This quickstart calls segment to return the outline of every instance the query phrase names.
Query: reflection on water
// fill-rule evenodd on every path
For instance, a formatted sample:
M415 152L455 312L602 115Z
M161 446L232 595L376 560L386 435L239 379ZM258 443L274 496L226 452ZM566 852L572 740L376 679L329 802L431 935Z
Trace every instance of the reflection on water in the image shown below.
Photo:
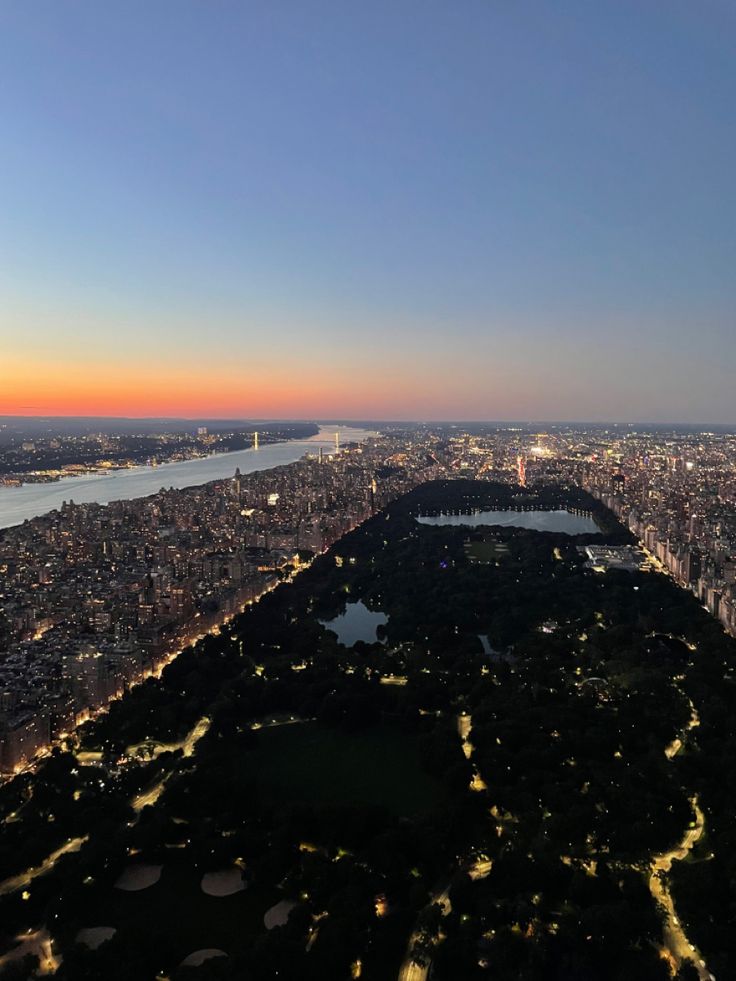
M360 601L347 604L344 613L328 621L319 621L322 625L336 634L340 643L347 647L351 647L358 641L373 643L378 641L377 628L387 623L387 617L381 612L372 611Z
M112 472L65 478L57 482L41 484L26 484L20 487L0 487L0 528L9 527L59 508L63 502L72 500L76 503L107 503L118 500L129 500L157 493L162 487L179 489L233 476L236 467L244 474L270 469L295 462L308 453L318 453L320 447L327 453L334 451L336 431L342 447L351 442L361 442L375 433L364 430L341 426L322 426L319 433L306 440L296 440L199 458L154 466L143 466Z
M571 535L584 534L598 534L600 530L594 520L587 515L575 514L566 510L547 511L543 510L522 511L512 510L491 510L474 512L466 514L443 514L417 517L417 521L422 524L436 526L451 526L474 527L495 525L496 526L518 528L543 532L563 533Z
M516 663L516 657L510 653L510 648L505 651L497 651L491 646L488 634L478 634L484 654L489 657L491 661L504 662L511 664Z

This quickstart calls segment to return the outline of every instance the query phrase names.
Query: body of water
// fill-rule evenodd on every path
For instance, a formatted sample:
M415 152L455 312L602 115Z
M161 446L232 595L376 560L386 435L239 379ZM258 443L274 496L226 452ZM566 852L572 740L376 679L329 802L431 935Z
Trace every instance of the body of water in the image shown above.
M319 621L322 625L336 634L340 643L347 647L351 647L358 641L373 643L378 640L377 627L388 623L387 618L384 613L371 611L365 604L360 602L348 603L343 613L329 621Z
M508 650L504 652L495 650L491 645L487 634L477 634L483 649L484 654L494 661L513 663L517 660Z
M460 526L464 527L495 526L519 528L544 532L562 533L571 535L584 534L598 534L600 530L592 518L562 510L546 511L542 510L528 511L503 510L479 511L468 514L444 514L418 517L417 521L422 524L437 526Z
M238 467L243 474L270 469L298 461L307 453L317 453L321 446L326 453L334 451L335 432L339 432L340 446L351 442L361 442L376 433L344 426L322 426L319 433L305 440L295 440L263 446L258 449L246 449L189 460L61 479L53 483L25 484L20 487L0 487L0 528L9 527L59 508L64 501L107 504L112 501L140 498L156 493L162 488L185 488L232 476Z

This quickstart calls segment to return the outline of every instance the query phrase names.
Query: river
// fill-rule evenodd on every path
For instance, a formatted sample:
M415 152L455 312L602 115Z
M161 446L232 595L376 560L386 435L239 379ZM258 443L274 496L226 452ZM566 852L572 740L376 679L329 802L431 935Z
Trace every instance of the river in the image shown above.
M319 433L305 440L293 440L264 446L153 466L140 466L116 471L64 478L52 483L31 483L16 487L0 487L0 528L7 528L59 508L64 501L105 504L118 500L129 500L154 494L163 487L181 489L232 476L238 467L243 474L270 469L297 461L309 452L316 454L321 446L326 453L334 450L336 431L341 447L350 442L360 442L377 434L366 430L343 426L321 426Z

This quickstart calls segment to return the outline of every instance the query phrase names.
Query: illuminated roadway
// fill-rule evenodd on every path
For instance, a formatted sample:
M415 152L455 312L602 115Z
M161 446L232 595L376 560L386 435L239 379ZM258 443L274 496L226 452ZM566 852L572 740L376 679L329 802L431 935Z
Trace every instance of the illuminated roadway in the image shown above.
M692 797L690 801L696 819L687 830L679 844L669 851L654 858L650 867L649 888L654 899L664 909L665 915L664 940L665 949L678 967L684 961L690 961L695 967L701 981L712 981L713 977L707 969L705 962L695 947L688 939L677 915L666 877L671 868L672 862L683 860L702 836L704 829L704 816L696 797Z
M664 949L672 965L678 970L683 961L690 961L697 971L700 981L714 981L714 976L708 971L705 961L695 946L688 938L677 915L667 878L673 862L683 860L702 837L705 821L696 795L689 799L695 818L685 833L680 843L667 852L654 857L651 864L648 883L651 895L664 911L665 921L663 935ZM691 715L681 735L675 738L665 749L665 756L672 761L683 745L689 732L701 723L695 706L690 702Z
M682 733L681 736L675 738L665 749L665 754L669 760L674 758L680 750L688 733L694 728L700 725L700 718L691 700L690 704L691 716Z
M421 932L415 930L410 938L405 959L399 972L398 981L426 981L431 965L431 959L427 956L425 964L420 964L413 960L411 953L415 944L421 937ZM451 906L449 898L449 884L433 895L428 906L439 904L442 908L443 917L451 912Z
M70 839L63 845L48 856L40 865L31 867L25 871L0 882L0 896L9 894L27 886L36 878L49 872L56 864L59 859L66 854L77 852L89 837L85 836Z
M166 747L175 750L181 749L184 759L192 756L197 743L209 729L211 721L208 717L204 716L195 725L182 742ZM137 813L147 806L155 804L163 791L171 772L150 787L136 795L131 801L131 806Z
M29 930L24 934L18 935L15 939L18 945L0 957L0 971L12 962L30 955L38 957L39 967L34 976L43 976L55 973L61 963L61 959L56 957L53 952L53 940L45 929L39 930Z
M697 971L700 981L715 981L714 976L708 970L705 961L695 946L689 940L677 915L666 877L671 868L672 862L683 860L702 836L704 828L704 816L696 796L689 799L695 815L695 820L685 833L681 842L668 852L655 857L650 865L649 889L656 902L660 904L665 913L664 950L676 970L684 960L690 961ZM669 760L673 760L682 747L689 732L701 723L695 706L690 702L691 716L681 735L675 738L665 749L665 755ZM643 550L655 571L677 581L662 562L641 543ZM681 638L676 637L692 649L691 645Z

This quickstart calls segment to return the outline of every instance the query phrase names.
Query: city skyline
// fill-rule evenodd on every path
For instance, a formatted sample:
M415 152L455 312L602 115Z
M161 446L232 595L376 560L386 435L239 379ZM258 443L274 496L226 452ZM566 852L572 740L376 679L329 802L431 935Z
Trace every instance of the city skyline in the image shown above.
M687 4L584 3L450 6L378 3L360 10L329 2L278 7L222 5L217 14L190 2L104 9L90 5L8 5L0 12L6 203L0 259L0 414L323 418L637 421L734 424L736 405L726 354L733 331L734 204L730 186L736 148L731 112L736 76L730 55L735 13L724 3L709 4L707 15Z

